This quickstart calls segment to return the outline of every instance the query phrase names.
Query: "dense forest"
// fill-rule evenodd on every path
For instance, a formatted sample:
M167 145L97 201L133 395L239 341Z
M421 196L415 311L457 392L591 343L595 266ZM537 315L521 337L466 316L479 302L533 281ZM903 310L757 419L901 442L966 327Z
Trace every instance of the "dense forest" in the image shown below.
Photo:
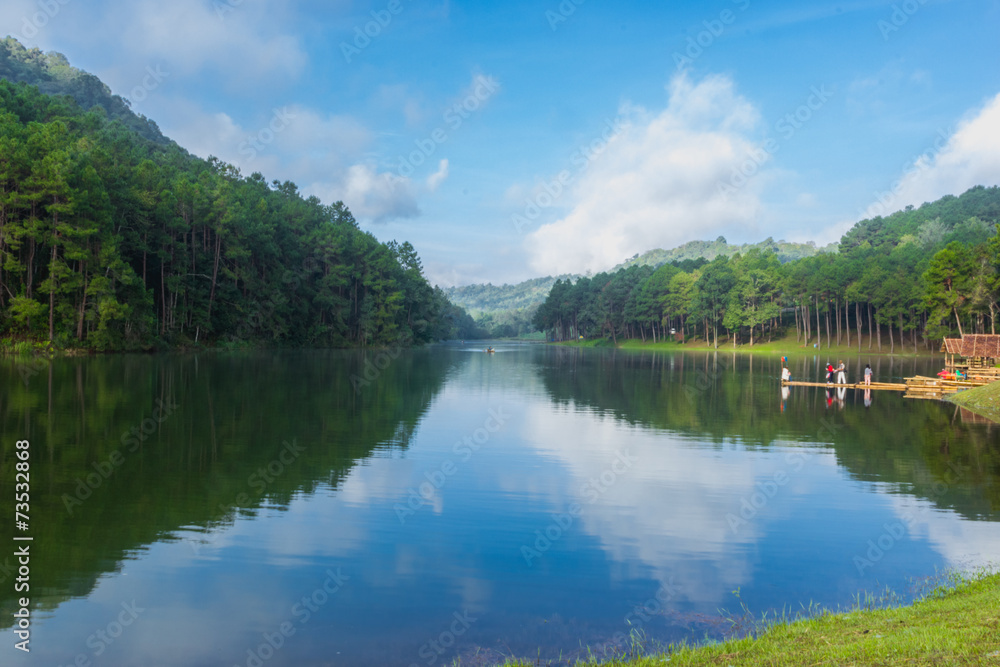
M110 116L101 104L84 110L72 96L46 96L37 86L0 80L0 334L10 339L44 339L59 347L122 350L196 344L295 346L383 346L471 336L476 329L470 317L425 280L419 256L409 243L382 243L361 229L341 201L326 207L316 197L304 198L292 182L267 182L259 172L246 177L221 160L195 158L174 144L149 138ZM11 68L9 41L3 67Z
M576 281L580 276L562 275L555 277L536 278L512 285L477 284L445 288L445 293L451 301L468 311L482 331L482 335L497 338L525 336L539 331L535 321L535 315L556 281ZM753 249L772 250L782 263L834 250L836 247L819 248L813 243L794 243L770 239L754 244L729 245L724 237L720 237L714 241L692 241L671 249L655 249L633 257L612 269L610 273L633 266L649 266L656 268L666 264L683 267L689 272L691 263L712 259L721 255L729 256L744 254Z
M976 186L959 197L947 196L932 203L859 222L842 237L836 252L826 252L784 263L773 248L754 248L744 254L720 255L709 261L666 264L656 268L639 264L575 281L557 281L535 317L535 324L555 338L638 338L655 341L671 337L698 336L718 347L720 335L734 345L773 338L794 327L799 341L821 347L867 339L867 346L888 344L890 352L899 344L914 348L949 335L978 332L995 333L1000 294L1000 240L995 233L1000 217L1000 187Z
M730 244L721 236L714 241L694 240L671 249L654 249L633 257L612 269L612 273L622 268L628 268L634 265L658 267L664 264L700 259L711 260L721 255L732 257L737 254L745 254L756 248L762 251L773 251L782 263L816 255L823 252L830 252L836 250L836 244L821 248L816 246L814 242L798 243L783 241L775 241L772 237L756 244Z

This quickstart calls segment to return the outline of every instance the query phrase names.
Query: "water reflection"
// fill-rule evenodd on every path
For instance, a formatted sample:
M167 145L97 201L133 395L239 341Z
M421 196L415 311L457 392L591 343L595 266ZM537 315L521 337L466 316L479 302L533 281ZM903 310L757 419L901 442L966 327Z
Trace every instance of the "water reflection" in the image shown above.
M889 584L906 591L909 577L925 576L944 566L988 561L1000 546L997 429L932 401L906 401L896 393L779 386L780 359L727 354L673 355L496 344L496 355L455 345L407 353L373 374L370 354L312 352L104 358L61 361L3 397L3 439L32 438L36 559L32 564L36 651L11 657L11 664L66 664L79 655L118 664L443 664L459 655L465 664L513 656L573 657L583 645L610 650L632 626L661 641L716 634L719 607L737 608L733 590L754 610L849 602L857 590ZM111 644L90 638L134 602L142 610ZM926 371L927 362L871 360L878 380ZM825 358L792 360L796 378L820 377ZM134 437L141 444L105 477L98 470ZM95 485L79 505L64 500L95 472ZM178 405L162 422L152 418L159 401ZM858 377L868 359L848 360L848 378ZM6 613L14 602L6 584L0 598ZM12 492L5 473L0 494Z

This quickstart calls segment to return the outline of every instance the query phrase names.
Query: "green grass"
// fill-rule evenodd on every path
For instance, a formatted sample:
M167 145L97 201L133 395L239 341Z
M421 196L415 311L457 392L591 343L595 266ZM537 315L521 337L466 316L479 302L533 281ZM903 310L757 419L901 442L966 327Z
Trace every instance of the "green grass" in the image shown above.
M845 344L826 347L824 338L824 345L819 348L805 345L790 335L770 342L756 342L752 347L748 344L738 345L734 348L730 340L720 340L718 353L741 353L772 354L796 357L817 355L835 357L854 357L859 354L857 338L853 335L851 347ZM620 340L617 348L629 350L668 351L716 351L712 345L701 339L689 340L683 344L672 340L654 343L637 339ZM896 344L893 356L901 357L925 357L938 355L937 347L933 345L930 352L921 344L915 354L912 342L908 340L906 347ZM867 336L862 341L860 354L864 356L891 355L887 337L883 337L883 344L881 353L878 348L877 341L873 341L869 351ZM586 341L588 347L596 346L590 341ZM574 341L560 344L575 345ZM611 341L606 341L606 345L611 345Z
M965 390L949 396L944 399L970 410L996 422L1000 423L1000 382L993 382L986 385Z
M24 357L47 353L51 351L49 343L45 341L17 340L10 338L5 338L0 341L0 355Z
M808 666L891 666L1000 665L1000 574L985 572L965 577L954 577L949 584L937 588L922 599L909 606L867 610L860 602L853 610L842 613L825 613L803 620L775 624L756 636L696 647L686 646L672 647L667 653L606 662L586 661L577 664L611 667L693 666L705 665L763 667ZM511 662L508 667L528 667L546 662Z
M591 348L598 347L614 347L614 345L610 339L596 338L598 339L594 339L562 341L557 343L555 343L561 346L570 347Z

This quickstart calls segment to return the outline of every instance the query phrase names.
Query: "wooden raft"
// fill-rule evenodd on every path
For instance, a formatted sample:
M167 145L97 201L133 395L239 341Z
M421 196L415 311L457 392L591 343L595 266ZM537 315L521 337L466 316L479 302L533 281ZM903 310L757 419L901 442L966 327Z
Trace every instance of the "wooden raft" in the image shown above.
M833 389L841 388L856 389L885 390L906 391L909 385L898 383L872 382L869 386L862 383L851 383L841 384L833 383L796 381L782 381L782 386L823 387Z
M993 380L981 377L975 377L964 380L952 380L935 377L917 376L906 379L907 397L935 398L966 389L990 384Z
M835 383L796 381L782 381L782 386L820 387L830 389L837 389L842 388L849 389L905 391L907 397L918 398L938 398L946 394L954 393L966 389L988 384L994 380L981 377L976 377L966 380L950 380L921 376L906 378L904 383L873 382L869 385L858 383L839 384Z

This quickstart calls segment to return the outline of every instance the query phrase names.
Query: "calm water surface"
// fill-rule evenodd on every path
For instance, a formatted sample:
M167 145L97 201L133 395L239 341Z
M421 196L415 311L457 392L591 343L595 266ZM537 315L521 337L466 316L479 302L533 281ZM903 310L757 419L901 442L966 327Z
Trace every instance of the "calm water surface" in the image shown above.
M495 356L458 344L389 355L348 352L225 353L68 359L44 366L2 362L0 508L13 515L14 440L31 440L31 654L15 651L13 547L0 550L0 665L245 665L398 665L491 664L512 656L571 657L614 653L631 629L660 642L720 635L720 610L766 611L816 603L830 607L850 604L858 591L890 587L904 596L938 570L989 563L1000 551L1000 430L944 403L903 399L898 393L794 389L784 398L778 388L779 362L770 356L649 354L498 344ZM940 362L872 358L879 381L934 372ZM793 361L794 376L818 380L822 358ZM23 535L5 518L2 539ZM852 380L869 359L848 360Z

